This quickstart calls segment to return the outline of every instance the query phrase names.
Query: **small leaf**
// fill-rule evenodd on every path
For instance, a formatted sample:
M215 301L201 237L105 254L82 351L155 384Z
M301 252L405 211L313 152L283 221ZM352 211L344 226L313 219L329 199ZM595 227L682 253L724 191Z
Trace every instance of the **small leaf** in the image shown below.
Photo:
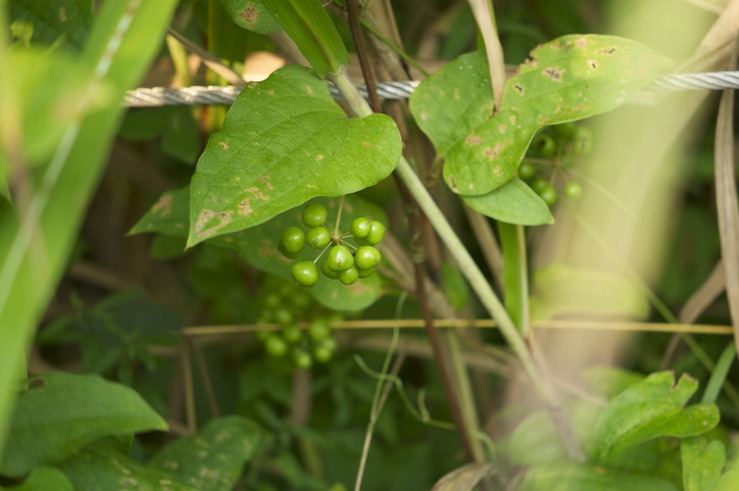
M717 440L708 441L704 438L688 438L681 441L681 458L683 470L683 481L684 491L714 491L719 481L723 467L726 462L726 452L723 444Z
M219 0L224 9L235 23L242 28L261 34L272 34L280 31L281 27L269 12L261 0Z
M525 478L518 490L523 491L680 491L673 484L660 478L647 474L635 473L606 468L560 462L555 464L533 467L528 470Z
M607 458L648 440L662 436L687 437L699 435L708 431L718 424L720 417L717 407L712 404L697 404L686 408L682 408L698 387L698 382L684 374L675 386L674 374L670 372L660 372L652 374L643 380L629 387L612 401L601 416L596 432L596 442L601 460Z
M59 466L72 482L77 490L115 490L158 491L166 490L173 491L194 491L198 489L175 481L172 476L157 469L150 468L103 444L96 444L78 452Z
M433 486L432 491L472 491L482 478L494 473L495 468L492 464L484 463L471 463L463 466L445 475Z
M262 428L252 421L238 416L231 416L209 421L194 437L182 437L167 446L154 456L149 463L153 467L172 475L179 481L202 491L217 491L233 488L241 475L244 464L253 457L267 435Z
M395 167L400 156L401 144L399 134L392 119L384 115L376 114L363 118L349 119L332 99L326 85L306 68L289 66L274 72L265 82L247 85L229 111L223 129L212 136L197 166L191 187L189 247L217 235L238 231L257 225L316 196L339 196L355 192L375 184L389 175Z
M64 491L74 491L73 484L62 471L53 467L41 466L35 468L22 484L5 489L9 491L41 491L45 490Z
M439 157L445 159L444 180L454 192L466 196L484 195L501 186L513 177L534 135L543 126L578 120L611 110L623 103L629 94L669 65L666 59L638 42L612 36L590 35L568 35L537 47L515 77L508 80L499 112L493 116L493 103L486 58L482 51L463 55L421 83L411 98L411 110L419 126L432 139Z
M464 196L465 203L471 208L482 214L500 221L509 223L533 226L554 223L554 219L548 206L537 193L536 193L518 177L512 177L508 182L486 194L477 196Z
M106 381L98 376L55 373L40 378L43 386L30 389L19 397L12 422L7 447L0 465L0 474L8 476L22 476L38 465L58 463L79 448L103 436L129 434L143 431L166 430L167 426L163 419L151 409L139 395L127 386Z

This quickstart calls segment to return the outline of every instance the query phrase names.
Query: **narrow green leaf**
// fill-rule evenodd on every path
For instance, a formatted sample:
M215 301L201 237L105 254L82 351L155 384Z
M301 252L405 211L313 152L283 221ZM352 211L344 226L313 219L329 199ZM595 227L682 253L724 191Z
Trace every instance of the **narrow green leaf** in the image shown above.
M338 72L341 66L349 63L349 57L342 40L319 0L262 0L262 4L267 8L271 15L280 25L295 43L319 76L324 77L329 74Z
M272 34L281 30L280 26L267 9L261 0L219 0L224 9L235 23L242 28L261 34Z
M607 458L648 440L662 436L687 437L699 435L708 431L718 424L720 417L717 407L712 404L699 404L683 408L698 386L697 381L684 374L675 385L674 374L670 372L658 372L629 387L612 401L601 416L596 432L596 440L600 459Z
M245 463L251 459L265 440L266 434L264 430L251 420L237 416L231 416L209 421L194 437L182 437L165 447L150 460L149 465L170 474L179 481L201 491L219 491L233 488L241 475Z
M59 466L72 482L77 490L104 490L167 491L201 491L196 488L186 485L175 480L171 475L160 470L145 466L108 446L101 444L96 444L78 452Z
M548 205L522 180L514 176L506 183L486 194L477 196L464 196L463 199L468 206L482 214L502 222L532 226L555 223Z
M731 341L726 347L720 356L710 377L703 395L702 402L707 403L714 403L718 396L728 375L730 369L736 359L736 345Z
M23 393L19 398L11 425L8 447L0 466L0 474L11 476L21 476L37 465L58 463L77 449L94 440L104 436L130 434L136 432L167 429L166 423L139 395L127 386L106 381L98 376L55 373L41 378L42 386Z
M230 109L222 130L213 135L199 161L191 186L189 247L218 235L242 230L259 224L316 196L339 196L355 192L375 184L389 175L395 167L402 151L400 137L392 118L378 114L362 118L349 119L332 99L326 85L306 68L289 66L276 71L263 83L247 85Z
M599 467L560 462L555 464L533 467L528 470L525 478L518 490L523 491L680 491L673 484L660 478L648 474L634 473Z
M73 484L62 471L53 467L41 466L35 468L21 485L5 488L9 491L43 491L47 490L60 491L74 491Z
M419 126L433 141L439 157L445 159L444 180L455 193L467 196L484 195L508 182L514 175L535 133L543 126L578 120L611 110L623 103L627 96L669 65L668 60L638 42L612 36L590 35L568 35L537 47L515 77L510 78L506 85L500 111L493 116L493 103L485 54L480 52L463 55L421 83L411 98L411 110Z
M683 472L683 481L684 491L714 491L719 481L726 459L724 444L717 440L708 441L704 438L686 438L681 443L681 457Z

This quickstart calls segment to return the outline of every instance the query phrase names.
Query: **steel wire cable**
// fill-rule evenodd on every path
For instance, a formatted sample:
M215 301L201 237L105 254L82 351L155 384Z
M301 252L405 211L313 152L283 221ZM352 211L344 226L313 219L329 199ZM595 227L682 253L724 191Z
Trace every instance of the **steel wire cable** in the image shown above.
M162 87L146 88L139 88L127 92L124 100L127 107L148 107L190 105L230 105L242 90L242 86L229 85L231 86L195 86L180 88L166 88ZM723 71L721 72L707 72L688 74L676 74L657 77L647 89L680 91L689 90L714 90L739 89L739 71ZM420 82L416 81L396 81L379 83L377 87L378 96L385 100L397 100L408 99ZM333 85L329 84L329 89L334 99L341 99L338 91ZM362 95L367 97L366 88L361 84L358 89Z

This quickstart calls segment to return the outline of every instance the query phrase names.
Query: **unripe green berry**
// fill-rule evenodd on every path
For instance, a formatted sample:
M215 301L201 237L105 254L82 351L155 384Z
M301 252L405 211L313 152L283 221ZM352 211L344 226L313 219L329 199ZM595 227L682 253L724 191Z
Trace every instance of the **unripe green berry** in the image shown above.
M312 351L313 357L317 362L322 363L326 363L330 361L333 356L333 352L325 346L320 345L313 347Z
M579 199L582 194L582 186L578 182L572 181L566 184L565 191L565 195L569 198L575 200Z
M306 235L306 240L309 246L313 248L322 248L328 245L330 241L331 237L330 233L326 228L322 226L318 226L310 229Z
M365 217L361 217L355 219L352 223L351 228L351 232L355 238L364 238L368 236L370 232L371 226L371 221Z
M337 273L348 269L353 266L354 260L352 255L348 248L340 244L332 247L329 251L326 260L329 269Z
M311 322L308 327L308 336L314 341L319 341L327 338L331 336L331 330L328 325L325 319L319 318Z
M318 281L318 271L316 265L311 261L302 261L295 263L292 267L292 275L296 283L302 286L307 287L313 286Z
M288 309L284 307L280 307L273 312L273 317L275 322L282 325L287 325L293 322L294 318L292 312Z
M265 348L268 354L274 357L281 357L286 355L288 349L288 346L285 340L280 336L276 334L272 333L267 338L265 342Z
M532 163L527 161L523 161L520 165L518 169L518 177L523 180L528 180L533 178L536 174L537 170L536 166Z
M354 263L357 268L366 269L373 269L381 262L381 254L374 246L362 246L357 249L354 258Z
M321 272L327 277L331 279L337 279L338 277L338 273L334 271L331 270L328 265L328 259L324 259L321 263Z
M593 138L592 131L590 128L583 126L577 126L573 136L573 150L575 154L582 155L587 155L593 150Z
M282 334L283 338L289 343L293 344L297 344L301 340L302 336L302 332L300 328L295 324L291 324L283 329Z
M370 227L370 231L365 240L371 245L376 245L380 243L384 239L385 231L385 226L380 222L376 221L372 221Z
M549 206L553 206L557 202L558 196L556 191L553 186L549 184L543 189L538 193L544 202Z
M320 226L326 223L327 217L327 210L325 206L317 203L307 205L303 210L302 215L302 221L306 227L312 228Z
M556 151L557 146L555 141L551 136L544 134L539 134L534 140L532 145L541 155L549 157L553 156Z
M294 226L290 226L283 232L281 244L283 251L292 254L296 254L301 252L305 244L305 233L299 228Z
M535 179L531 185L531 188L538 194L539 194L546 188L550 186L551 186L547 180L543 178L540 177Z
M364 269L366 268L359 268L357 267L359 278L366 278L370 276L375 272L376 268Z
M310 354L304 350L300 349L293 350L292 356L295 367L299 369L309 369L312 365L312 358Z
M342 283L346 285L350 285L356 282L359 278L359 273L356 267L352 266L352 267L338 273L338 278Z

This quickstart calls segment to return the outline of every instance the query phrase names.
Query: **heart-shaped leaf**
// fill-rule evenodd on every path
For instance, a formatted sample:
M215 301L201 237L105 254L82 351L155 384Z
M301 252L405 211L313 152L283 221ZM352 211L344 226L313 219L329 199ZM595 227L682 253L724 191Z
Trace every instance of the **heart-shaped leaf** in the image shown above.
M277 249L284 228L293 225L300 226L301 209L297 208L280 214L268 222L244 231L216 237L208 241L212 244L237 250L242 257L256 268L292 281L290 266L293 261L312 260L321 252L307 247L297 259L289 260ZM171 237L186 237L188 228L189 190L184 188L165 193L150 209L133 228L130 233L156 232ZM337 281L321 277L317 284L306 290L320 303L334 310L345 311L355 311L363 309L372 304L380 295L380 278L375 274L350 286L346 286ZM341 219L340 230L347 231L355 218L368 217L387 223L386 215L379 207L356 196L345 196ZM338 199L318 198L313 201L321 203L327 207L329 214L329 223L333 223L338 204Z
M520 67L519 74L507 81L499 113L493 115L493 102L485 54L480 52L463 55L421 83L411 98L411 110L419 126L432 139L439 157L445 159L444 180L454 192L467 196L484 195L508 182L514 175L535 133L543 126L578 120L611 110L624 102L627 96L669 65L668 60L636 41L611 36L593 35L568 35L537 47L527 62Z
M554 220L549 207L538 194L519 178L515 176L501 186L486 194L478 196L464 196L463 199L468 206L482 214L500 221L515 224L527 225L531 226L535 225L552 224Z
M198 164L191 186L189 246L218 235L242 230L259 224L316 196L339 196L355 192L375 184L393 172L401 153L400 136L392 119L381 114L349 119L331 97L326 85L308 69L296 66L288 66L277 71L263 82L246 86L229 111L222 130L213 134Z

